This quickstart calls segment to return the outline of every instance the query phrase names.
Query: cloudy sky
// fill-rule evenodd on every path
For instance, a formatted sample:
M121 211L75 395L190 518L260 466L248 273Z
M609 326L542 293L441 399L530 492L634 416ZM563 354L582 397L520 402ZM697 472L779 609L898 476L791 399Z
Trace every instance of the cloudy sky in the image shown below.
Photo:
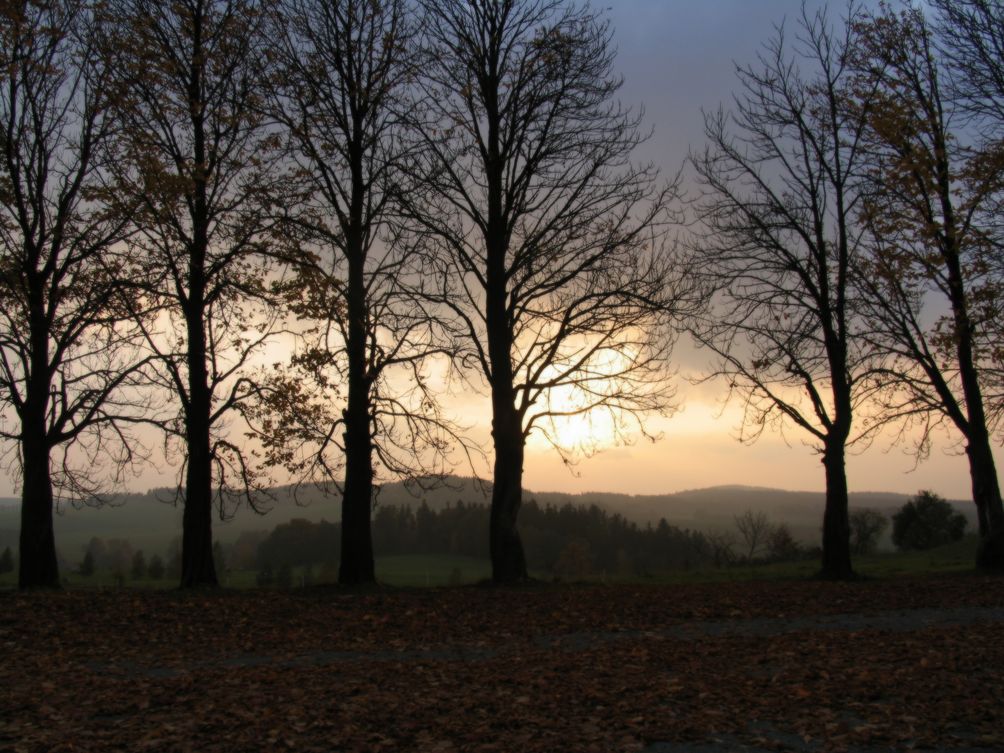
M687 156L688 148L702 144L701 108L709 109L728 102L734 83L734 64L750 62L780 22L795 23L800 13L801 0L606 0L605 6L614 27L618 69L626 80L620 95L625 103L644 107L652 137L637 156L658 163L667 174L675 173ZM554 452L532 440L527 451L525 483L530 490L601 491L660 493L721 484L745 484L820 491L824 485L820 458L802 443L805 437L793 428L786 436L766 435L753 446L740 445L735 439L740 414L735 406L721 406L721 389L708 385L693 387L687 378L697 375L710 358L685 344L677 349L679 401L683 409L671 418L652 421L651 428L663 437L654 444L642 439L630 446L609 448L569 470ZM947 436L928 461L916 468L912 457L882 441L849 459L849 483L852 490L884 490L911 493L927 487L949 497L964 498L970 495L967 468L959 447ZM454 406L463 417L485 421L489 409L488 398L469 396ZM174 483L171 468L161 468L159 473L149 472L131 485L139 490ZM9 479L0 478L0 496L14 493Z

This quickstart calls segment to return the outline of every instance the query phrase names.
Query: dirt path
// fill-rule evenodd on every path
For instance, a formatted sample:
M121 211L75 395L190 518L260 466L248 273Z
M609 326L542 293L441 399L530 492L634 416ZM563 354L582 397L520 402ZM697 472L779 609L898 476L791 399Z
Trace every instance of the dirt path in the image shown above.
M595 649L611 643L653 640L696 641L726 637L767 637L799 632L852 631L910 632L934 628L962 627L979 623L1004 625L1004 607L957 607L944 609L928 608L884 611L870 614L847 613L831 615L694 621L645 630L605 631L580 631L562 634L533 636L532 643L540 649L567 652L578 652ZM89 662L86 666L95 673L127 674L155 678L179 676L188 672L216 669L272 667L287 669L302 667L321 667L344 662L482 662L499 659L522 650L522 646L506 645L490 648L476 644L443 645L415 650L321 651L298 654L242 654L176 666L152 666L137 662Z

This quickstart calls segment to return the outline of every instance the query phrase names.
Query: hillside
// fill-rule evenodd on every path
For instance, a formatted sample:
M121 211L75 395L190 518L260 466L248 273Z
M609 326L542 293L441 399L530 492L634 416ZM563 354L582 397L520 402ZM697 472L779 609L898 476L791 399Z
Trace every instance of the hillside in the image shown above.
M788 523L796 537L807 543L817 542L824 504L824 493L740 486L719 486L660 495L630 495L605 492L570 493L525 491L525 499L536 499L541 505L596 505L643 525L664 518L674 526L704 531L733 529L733 517L747 509L763 510L772 521ZM127 539L135 547L151 552L164 552L181 531L181 508L171 503L167 490L154 490L145 494L122 495L105 507L64 507L54 520L58 545L64 556L75 561L91 537ZM340 499L315 487L294 489L282 487L272 490L270 499L261 499L262 515L241 505L229 511L226 519L215 523L215 535L225 543L233 542L243 531L268 530L295 518L335 521L340 519ZM417 506L424 502L436 510L459 501L488 503L489 488L470 478L451 477L439 485L427 489L409 488L401 483L383 484L376 505ZM878 492L851 493L851 507L871 507L890 513L906 502L908 495ZM18 500L0 499L0 547L16 544L19 525ZM976 526L972 503L954 502L970 520L970 531Z

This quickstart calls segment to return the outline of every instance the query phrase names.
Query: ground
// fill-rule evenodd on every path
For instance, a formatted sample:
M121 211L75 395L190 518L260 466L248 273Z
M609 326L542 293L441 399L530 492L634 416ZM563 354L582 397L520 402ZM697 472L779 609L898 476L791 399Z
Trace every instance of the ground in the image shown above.
M1004 578L956 575L840 584L794 581L675 585L537 586L509 589L474 587L346 593L330 588L185 594L167 591L78 591L32 594L0 593L0 750L569 751L625 751L709 753L728 750L873 751L920 749L979 751L1004 750Z

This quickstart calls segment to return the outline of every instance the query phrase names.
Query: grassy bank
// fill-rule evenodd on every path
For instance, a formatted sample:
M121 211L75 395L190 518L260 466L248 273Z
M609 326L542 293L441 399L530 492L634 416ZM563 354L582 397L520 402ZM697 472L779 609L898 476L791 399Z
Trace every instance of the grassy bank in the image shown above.
M449 555L403 555L376 558L377 575L379 582L396 587L436 587L476 583L489 578L491 573L490 562L486 559ZM859 575L871 578L932 575L973 571L977 542L974 535L960 541L923 552L890 552L854 557L854 566ZM585 573L575 581L621 583L704 583L811 578L819 568L815 559L801 561L660 572L644 576L597 572ZM174 588L177 578L165 578L161 580L120 578L110 571L99 571L88 577L75 572L64 573L64 582L67 588L113 588L124 587L150 589ZM337 567L328 566L310 569L294 568L289 576L293 588L307 584L334 583L337 579ZM230 570L222 574L220 583L227 587L240 589L256 587L258 574L251 570ZM12 588L16 583L16 573L0 574L0 588ZM554 579L551 573L533 572L535 578L546 581Z

